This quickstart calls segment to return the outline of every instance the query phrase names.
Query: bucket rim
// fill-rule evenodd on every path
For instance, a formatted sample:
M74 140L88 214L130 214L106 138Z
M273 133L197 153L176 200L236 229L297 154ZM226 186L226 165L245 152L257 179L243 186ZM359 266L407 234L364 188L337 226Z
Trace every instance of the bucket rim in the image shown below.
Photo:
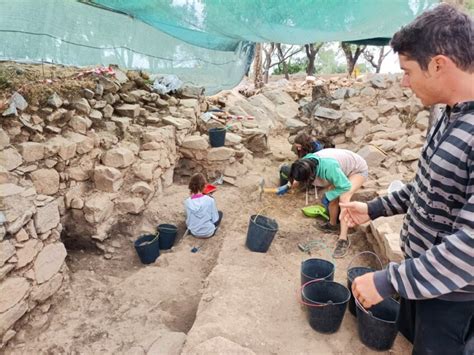
M351 297L351 293L349 289L343 285L335 281L333 281L322 279L314 279L316 280L311 280L302 285L300 291L301 289L301 296L302 298L301 303L308 306L313 307L323 307L333 305L341 305L349 302L349 301ZM304 295L304 288L310 284L314 283L316 282L327 283L331 283L336 284L341 287L348 291L348 295L346 300L339 302L323 303L314 301ZM311 302L313 303L311 304L307 303L302 299L305 299Z
M207 131L210 132L220 132L225 131L227 130L223 127L213 127L215 128L211 128Z
M315 260L322 261L331 264L332 268L332 270L329 274L322 278L317 278L314 280L323 280L327 277L333 275L335 272L335 266L332 262L325 259L317 258L308 258L310 259L303 260L301 263L302 266L306 261ZM313 278L309 275L307 275L304 271L303 273L303 269L301 269L301 273L305 276L311 278Z
M173 224L164 223L162 224L157 225L157 230L163 229L161 230L177 231L177 226Z
M278 224L275 220L263 215L259 214L255 215L251 215L250 217L250 221L259 226L259 227L269 231L278 231ZM276 224L276 228L269 228L261 225L257 223L256 222L257 217L262 217L274 222Z
M363 312L369 316L375 319L384 323L391 324L396 324L397 320L397 317L394 321L390 321L382 319L373 315L373 313L365 309L360 303L356 297L354 297L355 303L357 308L358 308ZM398 305L401 304L392 297L386 299L390 300L398 304Z
M134 246L137 247L141 247L144 242L148 242L147 246L148 245L155 243L158 241L159 241L159 236L158 234L154 234L148 233L150 234L143 234L138 237L134 242ZM143 240L147 237L151 237L150 238L149 240Z
M365 266L355 266L348 269L347 270L347 279L352 282L353 282L355 278L351 278L349 275L350 271L356 269L368 269L368 272L374 272L377 270L371 267Z

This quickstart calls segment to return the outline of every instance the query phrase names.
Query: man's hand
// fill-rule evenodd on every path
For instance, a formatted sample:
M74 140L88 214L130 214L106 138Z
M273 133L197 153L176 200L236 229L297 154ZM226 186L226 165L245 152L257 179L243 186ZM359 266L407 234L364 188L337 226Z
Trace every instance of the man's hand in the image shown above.
M353 227L356 225L362 224L371 220L368 214L368 206L366 203L358 202L340 202L339 205L341 209L341 213L339 219L347 223L349 227Z
M353 294L361 304L366 309L371 307L376 304L380 303L383 299L378 292L375 286L374 279L374 272L368 273L356 278L353 282L352 286L352 290Z

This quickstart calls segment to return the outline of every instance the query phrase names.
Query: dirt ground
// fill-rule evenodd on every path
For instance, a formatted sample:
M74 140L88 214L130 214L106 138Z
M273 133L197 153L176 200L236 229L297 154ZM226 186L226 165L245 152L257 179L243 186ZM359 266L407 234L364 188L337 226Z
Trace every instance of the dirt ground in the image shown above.
M353 233L350 253L344 259L332 260L330 255L338 236L319 232L315 227L315 219L305 218L299 209L305 205L304 193L289 194L282 197L266 194L260 202L256 185L261 176L265 177L268 185L277 183L278 164L294 159L285 137L273 137L270 142L273 154L263 158L255 159L247 175L238 179L238 186L220 185L214 195L218 206L224 213L222 226L213 238L201 240L188 236L181 238L185 228L183 202L188 195L186 184L175 184L154 199L141 221L122 225L118 233L114 237L118 250L110 261L92 250L69 250L68 265L71 271L71 281L53 299L50 313L39 315L31 325L23 328L5 350L5 354L89 354L104 353L145 354L155 341L181 332L186 334L186 341L182 350L182 354L241 354L253 352L259 354L376 354L361 343L358 337L356 319L347 311L340 329L335 334L327 335L315 332L308 323L305 310L298 302L301 261L311 257L320 257L336 262L335 280L346 285L346 269L353 256L369 247L361 231ZM163 252L154 264L147 266L141 264L133 248L134 233L151 228L160 223L173 223L179 226L179 239L171 251ZM251 252L244 246L250 215L258 213L277 219L279 230L268 252L264 254ZM406 354L411 352L411 345L399 335L390 354ZM318 239L318 247L307 253L300 251L296 244ZM199 248L197 253L190 252L193 247Z

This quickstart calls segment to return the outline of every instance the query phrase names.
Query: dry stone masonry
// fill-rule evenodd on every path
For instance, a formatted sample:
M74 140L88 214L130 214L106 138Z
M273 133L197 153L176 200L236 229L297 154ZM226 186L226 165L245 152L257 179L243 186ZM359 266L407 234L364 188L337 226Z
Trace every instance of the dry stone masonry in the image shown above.
M429 114L409 91L400 88L396 76L376 76L355 80L337 77L312 83L292 83L282 80L250 93L239 88L206 99L201 88L185 87L173 94L157 94L141 74L133 72L124 73L115 68L115 76L89 74L84 80L84 86L73 93L49 90L43 100L14 92L5 93L8 101L1 114L0 137L0 348L16 335L16 325L35 317L36 313L48 312L52 297L68 279L65 241L77 239L98 247L108 259L114 251L112 229L119 222L138 223L149 202L172 184L175 177L187 177L196 172L203 172L209 179L220 178L226 183L235 184L237 179L251 168L253 156L270 154L267 143L269 135L290 132L290 142L296 133L304 130L339 147L355 150L368 161L371 177L357 198L368 199L385 192L391 181L397 179L408 181L412 179L429 122ZM401 222L398 216L378 220L365 227L373 244L391 260L399 260L398 234ZM227 130L224 147L212 148L209 143L208 129L222 126Z

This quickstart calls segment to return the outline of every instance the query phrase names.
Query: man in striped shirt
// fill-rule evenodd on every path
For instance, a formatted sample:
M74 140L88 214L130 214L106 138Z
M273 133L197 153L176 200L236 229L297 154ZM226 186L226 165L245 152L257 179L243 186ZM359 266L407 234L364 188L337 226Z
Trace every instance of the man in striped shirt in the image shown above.
M474 354L474 23L472 18L448 5L443 4L424 13L393 36L390 46L398 53L401 67L404 72L402 86L411 88L426 107L440 103L447 105L442 117L431 128L421 154L415 179L400 190L366 203L352 202L341 204L342 209L341 217L351 226L369 221L378 217L406 213L401 232L401 244L406 260L400 264L390 263L385 270L367 274L355 279L352 288L355 296L366 309L397 292L402 298L398 323L400 331L414 344L413 354Z

